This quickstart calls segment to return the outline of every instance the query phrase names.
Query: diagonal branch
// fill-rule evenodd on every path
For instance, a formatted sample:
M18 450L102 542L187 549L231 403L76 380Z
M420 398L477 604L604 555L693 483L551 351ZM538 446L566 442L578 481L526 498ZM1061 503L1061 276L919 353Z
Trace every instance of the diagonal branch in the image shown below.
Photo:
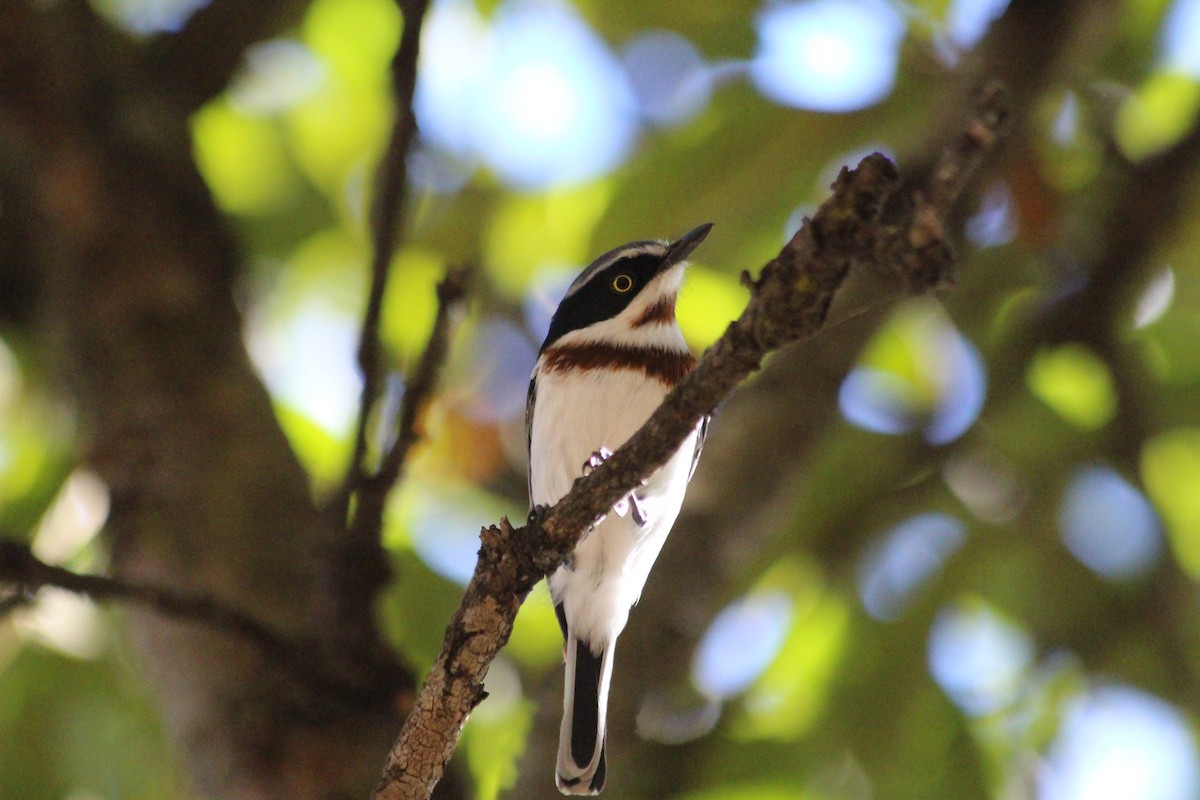
M353 703L367 705L390 701L398 692L407 691L414 685L413 676L393 662L389 662L390 672L377 671L381 665L336 664L320 659L322 649L314 642L284 636L247 612L228 605L209 595L182 592L107 576L82 574L43 562L25 545L9 538L0 538L0 581L11 585L12 593L0 602L0 611L6 611L28 601L42 587L55 587L98 600L121 600L148 607L163 615L202 624L250 643L270 662L291 673L296 679L315 690Z
M347 498L367 477L367 439L371 413L380 395L382 384L379 329L391 262L397 246L400 222L403 214L407 173L407 155L416 131L415 115L412 108L421 29L429 0L397 0L404 15L403 35L392 64L393 91L395 103L395 118L387 149L378 168L377 188L372 210L372 223L374 247L371 268L371 284L359 342L358 360L363 382L353 454L345 492Z
M712 411L773 349L812 337L823 327L830 303L852 264L860 263L901 270L914 290L924 290L943 282L953 258L941 224L985 152L993 147L1008 120L1006 94L994 84L983 91L966 127L944 150L939 163L923 187L902 186L894 165L879 153L866 157L854 170L842 169L831 196L753 282L748 278L752 295L743 314L704 355L693 372L674 389L644 426L604 464L576 482L569 493L539 518L516 530L505 520L482 531L482 545L474 575L447 630L442 651L426 679L418 700L390 753L374 799L427 798L453 752L470 711L484 698L483 681L492 660L508 639L517 611L532 586L567 557L581 536L619 500L671 457L704 415ZM884 209L907 209L881 219Z
M437 287L438 308L430 337L415 369L408 379L400 409L395 422L396 438L383 458L378 472L370 483L361 489L358 497L359 507L355 517L356 525L360 516L365 518L365 527L377 534L381 523L378 516L369 517L364 514L363 506L368 502L363 495L369 492L384 494L397 482L409 452L419 439L418 424L419 412L433 391L438 372L446 359L455 320L467 295L472 275L468 269L450 270Z
M406 455L415 438L414 427L417 409L430 391L446 352L452 321L464 295L465 278L459 273L449 274L439 287L439 310L431 338L406 391L397 439L376 471L368 466L368 441L373 413L379 404L384 378L380 325L392 259L397 248L407 185L407 156L417 129L413 106L422 25L430 0L396 0L403 15L403 32L391 65L395 117L387 146L378 167L371 216L373 243L370 288L360 335L358 357L362 386L352 454L346 476L330 507L339 535L331 544L326 574L332 585L327 593L333 604L327 613L341 645L349 648L373 647L377 640L373 619L375 601L391 575L379 540L386 495L398 477Z
M408 454L419 438L418 416L433 392L440 369L446 358L456 319L460 314L470 280L470 272L464 268L450 271L437 287L438 309L428 342L404 389L403 399L391 429L395 431L395 438L382 458L377 473L359 475L353 496L354 502L345 536L337 543L330 557L330 567L336 587L331 595L342 606L333 613L343 631L356 620L369 620L377 593L388 577L379 543L384 510L389 493L399 479ZM343 506L335 511L344 515ZM349 501L348 497L334 502Z

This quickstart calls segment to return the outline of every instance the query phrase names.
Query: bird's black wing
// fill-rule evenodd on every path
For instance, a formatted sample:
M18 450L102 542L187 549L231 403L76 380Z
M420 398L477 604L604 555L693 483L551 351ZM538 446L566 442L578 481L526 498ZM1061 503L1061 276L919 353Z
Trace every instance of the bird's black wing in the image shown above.
M701 418L698 433L696 440L691 469L689 473L689 483L697 467L712 417L711 415L706 415Z
M527 480L528 496L531 510L533 508L532 487L532 451L531 453L533 419L536 395L536 371L531 378L527 394L526 411L526 429L527 451Z

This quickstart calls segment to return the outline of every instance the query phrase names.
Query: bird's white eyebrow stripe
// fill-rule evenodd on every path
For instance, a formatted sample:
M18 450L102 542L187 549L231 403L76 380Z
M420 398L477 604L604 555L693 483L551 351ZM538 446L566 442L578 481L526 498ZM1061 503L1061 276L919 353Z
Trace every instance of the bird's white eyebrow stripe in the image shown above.
M573 281L566 293L565 297L569 297L577 292L594 277L620 259L649 255L661 256L665 254L669 246L668 242L657 240L646 240L632 243L622 246L600 256Z

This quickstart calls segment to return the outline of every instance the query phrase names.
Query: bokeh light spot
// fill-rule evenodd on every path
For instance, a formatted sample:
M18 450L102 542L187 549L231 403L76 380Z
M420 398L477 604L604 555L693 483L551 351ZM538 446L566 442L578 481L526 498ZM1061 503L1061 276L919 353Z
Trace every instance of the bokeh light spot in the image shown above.
M94 0L93 4L97 10L109 19L133 33L143 35L175 32L179 31L194 13L208 4L209 0Z
M710 97L712 86L710 71L696 48L684 37L668 31L648 31L635 38L623 49L622 60L641 116L652 124L666 126L682 123L703 109Z
M955 704L968 714L980 716L993 712L1009 704L1015 699L1021 680L1032 663L1034 653L1032 641L1026 632L980 599L939 611L930 633L928 647L929 666L933 677Z
M912 428L914 422L908 410L918 404L917 392L912 385L899 376L889 372L867 368L855 368L846 378L839 391L839 406L846 419L861 428L879 433L894 434L904 433Z
M904 23L893 6L879 0L815 0L808 2L770 6L755 21L760 43L749 71L754 84L765 96L780 104L826 112L847 112L864 108L880 101L890 93L894 80L899 47L904 31Z
M999 246L1011 242L1016 233L1016 224L1011 193L1004 183L996 183L986 191L981 200L979 211L966 222L965 232L969 240L977 246L983 248Z
M847 377L839 390L839 407L847 420L864 429L887 434L898 434L921 427L929 444L942 445L959 438L977 419L986 397L986 374L981 357L935 305L917 303L901 312L871 343L860 364Z
M1159 55L1161 64L1165 69L1181 72L1200 79L1200 47L1196 47L1200 35L1200 0L1174 0L1165 18L1161 34Z
M327 431L339 435L347 435L357 412L360 378L354 365L357 345L357 320L351 315L334 308L319 299L305 303L292 314L272 322L266 327L251 327L249 348L273 396L295 409Z
M471 139L475 106L475 96L484 77L494 46L487 23L471 3L461 0L443 0L432 5L422 30L422 42L418 75L414 98L414 109L422 136L427 140L461 158L470 158L472 149Z
M717 615L701 640L693 662L693 678L699 689L707 695L716 699L728 697L745 689L769 666L783 644L792 616L792 602L783 592L762 592L749 595L729 605Z
M255 44L248 48L245 55L246 67L237 77L229 91L230 103L234 108L247 113L265 114L285 110L312 95L325 79L325 70L321 62L308 47L294 40L277 39Z
M480 545L480 519L497 519L504 514L516 520L524 515L491 494L466 484L457 485L445 480L435 483L419 483L414 480L413 485L405 494L412 545L415 552L435 572L464 586L473 574Z
M1166 266L1147 283L1137 301L1134 312L1134 328L1139 329L1149 326L1160 319L1170 307L1175 297L1176 284L1174 271L1170 266Z
M968 48L974 45L986 32L990 25L1004 13L1009 4L1009 0L952 0L947 15L946 29L951 41L960 48Z
M415 107L424 135L433 144L468 160L480 159L509 184L526 190L580 182L609 171L624 159L636 136L635 100L620 63L571 7L550 0L515 2L501 4L490 27L466 4L456 1L439 3L430 15Z
M954 494L979 519L994 523L1002 523L1011 520L1024 508L1029 493L1024 481L1014 467L996 454L982 450L972 452L952 454L946 461L943 468L944 481Z
M858 569L858 587L863 606L872 617L886 621L897 619L913 596L962 544L965 538L964 526L956 519L943 513L930 513L916 516L902 522L880 537L866 553Z
M1133 688L1112 686L1094 690L1080 697L1069 706L1057 737L1051 747L1045 767L1039 774L1038 800L1193 800L1200 795L1200 767L1195 736L1186 718L1176 709L1158 698Z
M459 399L461 408L468 417L478 422L493 423L524 412L531 368L538 356L533 344L515 325L500 319L491 318L481 321L472 336L472 343L465 353L465 362L459 371L464 379L458 390L465 393Z
M1162 543L1159 522L1151 505L1139 491L1107 466L1094 465L1080 469L1071 479L1064 494L1059 518L1062 538L1066 546L1077 559L1102 577L1124 579L1140 576L1152 568L1161 553Z

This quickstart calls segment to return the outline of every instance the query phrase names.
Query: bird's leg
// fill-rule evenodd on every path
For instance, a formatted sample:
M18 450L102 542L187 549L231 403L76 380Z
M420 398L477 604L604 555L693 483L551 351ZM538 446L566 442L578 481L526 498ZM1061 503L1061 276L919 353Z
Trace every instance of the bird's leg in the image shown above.
M589 456L582 466L582 473L585 477L590 474L610 457L614 453L606 447L602 446ZM613 505L613 509L618 515L623 517L628 511L628 504L624 498Z
M602 446L592 453L584 463L582 469L582 475L587 476L611 456L614 453L606 447Z
M639 527L645 526L649 520L646 512L635 492L631 492L627 497L631 511L633 519Z
M631 492L613 505L613 510L618 516L623 517L631 513L634 521L641 527L647 523L648 517L645 510L634 492ZM582 471L584 476L590 474L614 453L606 447L602 446L591 454L583 466Z

